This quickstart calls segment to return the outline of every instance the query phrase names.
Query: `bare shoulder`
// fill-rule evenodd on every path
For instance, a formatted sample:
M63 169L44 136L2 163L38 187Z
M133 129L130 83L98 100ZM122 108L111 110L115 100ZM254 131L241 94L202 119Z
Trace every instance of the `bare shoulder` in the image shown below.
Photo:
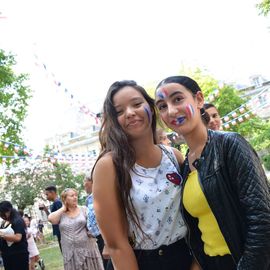
M111 169L109 168L114 167L113 161L111 153L107 153L98 160L95 167L94 174L97 171L107 169Z
M113 162L112 155L109 153L106 154L98 160L95 166L93 173L93 178L94 186L105 184L109 186L110 186L110 183L114 183L115 181L116 176L114 163Z
M177 149L173 147L170 148L173 150L173 151L177 159L179 164L182 164L184 162L184 158L181 152Z

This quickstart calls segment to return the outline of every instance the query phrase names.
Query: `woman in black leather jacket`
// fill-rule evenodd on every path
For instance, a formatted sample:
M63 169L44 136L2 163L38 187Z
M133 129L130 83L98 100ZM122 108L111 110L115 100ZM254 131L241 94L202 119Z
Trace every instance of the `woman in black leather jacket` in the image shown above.
M187 240L192 251L196 262L194 269L215 270L265 270L270 269L270 201L269 186L266 176L256 153L244 138L236 133L207 130L205 126L207 115L203 109L204 99L201 89L195 81L188 77L182 76L175 76L167 78L159 83L156 92L156 104L160 112L160 116L167 126L184 137L189 148L182 170L183 176L183 192L182 209L189 231Z

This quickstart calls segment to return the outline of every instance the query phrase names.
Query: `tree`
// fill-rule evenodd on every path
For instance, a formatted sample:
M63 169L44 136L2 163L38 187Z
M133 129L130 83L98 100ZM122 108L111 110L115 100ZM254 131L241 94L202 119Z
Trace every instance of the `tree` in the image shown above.
M17 171L12 172L14 173L7 174L5 187L4 188L4 192L1 199L11 199L12 203L18 206L19 209L24 209L29 206L32 207L37 199L44 199L43 190L49 185L55 185L58 189L59 195L66 188L75 188L78 192L79 203L83 203L84 199L83 194L83 183L84 175L74 175L69 165L60 163L51 163L43 160L44 161L35 162L35 164L25 168L21 168Z
M270 10L270 0L261 0L263 1L259 3L255 6L258 8L259 12L260 15L267 16L269 14Z
M0 49L0 130L2 140L20 145L23 145L23 142L21 138L21 132L23 128L23 122L26 116L30 98L31 98L31 91L29 86L25 85L28 77L24 74L17 75L13 70L16 63L14 56L6 53ZM7 148L3 143L0 147L0 155L5 155L9 156L14 154L14 144L9 144ZM20 154L23 154L22 148Z

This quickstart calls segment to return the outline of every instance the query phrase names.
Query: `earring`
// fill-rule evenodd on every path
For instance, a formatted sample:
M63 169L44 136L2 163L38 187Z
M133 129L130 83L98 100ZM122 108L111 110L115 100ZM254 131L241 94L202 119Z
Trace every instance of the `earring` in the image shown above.
M201 116L204 116L206 112L203 106L200 110Z

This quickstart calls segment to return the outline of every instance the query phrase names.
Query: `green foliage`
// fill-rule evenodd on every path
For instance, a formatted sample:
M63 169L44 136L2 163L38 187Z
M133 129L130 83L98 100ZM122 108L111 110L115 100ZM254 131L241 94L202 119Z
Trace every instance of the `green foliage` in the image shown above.
M255 6L258 8L259 12L260 15L267 16L269 14L270 10L270 0L261 0L263 1L259 3Z
M6 184L4 188L5 193L1 196L6 195L2 199L10 197L12 202L17 205L19 209L23 209L34 204L36 199L41 198L45 199L43 193L44 189L49 185L55 185L58 189L59 195L67 187L71 188L75 188L78 192L79 203L81 204L84 203L83 190L83 183L84 175L74 175L69 165L68 164L40 162L35 165L35 166L19 170L19 171L7 175L6 180Z
M23 122L26 116L28 104L29 100L31 96L31 92L29 86L24 85L28 77L24 74L20 74L18 75L14 73L13 69L16 63L14 56L6 53L0 49L0 125L1 133L3 132L2 137L1 135L2 140L22 145L23 143L20 135L23 128ZM3 145L0 148L0 155L14 155L14 148L11 144L6 150Z
M265 167L269 172L270 170L270 154L263 156L263 163Z

